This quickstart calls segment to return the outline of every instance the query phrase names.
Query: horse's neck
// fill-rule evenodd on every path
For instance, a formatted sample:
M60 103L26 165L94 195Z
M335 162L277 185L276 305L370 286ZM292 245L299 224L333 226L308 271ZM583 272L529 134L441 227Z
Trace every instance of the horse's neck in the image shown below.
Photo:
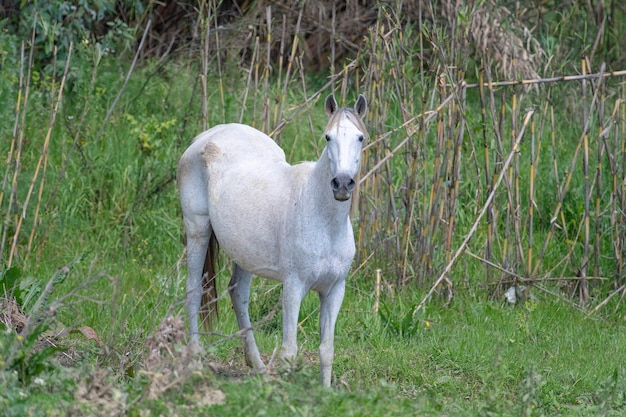
M335 199L331 190L331 179L329 162L326 149L325 148L318 161L315 162L306 185L308 189L304 191L303 198L309 199L306 206L314 211L315 215L321 217L324 223L331 227L343 224L347 221L350 211L350 201L340 202Z

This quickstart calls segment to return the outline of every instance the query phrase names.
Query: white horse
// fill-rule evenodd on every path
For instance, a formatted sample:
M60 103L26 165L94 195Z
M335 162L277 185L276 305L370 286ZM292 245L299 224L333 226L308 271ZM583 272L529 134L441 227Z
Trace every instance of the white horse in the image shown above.
M188 279L187 284L187 306L190 323L190 344L199 349L199 312L210 323L217 313L217 295L214 264L218 245L235 264L228 288L241 334L247 364L262 373L265 368L255 341L248 311L251 279L255 275L283 282L282 306L283 330L281 357L288 361L297 355L296 332L301 301L309 290L318 291L320 299L320 342L319 351L322 383L330 387L334 349L334 328L344 295L346 276L351 266L355 252L353 229L349 218L350 200L359 168L359 162L366 131L362 121L368 104L362 94L358 96L354 109L340 108L332 94L325 100L325 110L329 118L325 133L327 145L318 161L291 165L286 162L284 152L270 137L251 127L240 124L219 125L199 135L179 160L177 176L187 242Z

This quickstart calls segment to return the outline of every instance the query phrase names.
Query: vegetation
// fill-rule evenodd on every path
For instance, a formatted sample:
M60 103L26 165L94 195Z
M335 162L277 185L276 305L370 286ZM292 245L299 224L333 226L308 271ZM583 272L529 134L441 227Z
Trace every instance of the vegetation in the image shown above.
M104 0L87 4L8 2L0 33L0 152L3 156L0 196L0 386L0 412L4 415L311 415L448 415L453 416L622 415L626 404L624 275L626 154L624 146L626 99L623 85L624 7L620 2L601 2L591 11L585 2L536 2L525 10L510 2L422 2L401 10L393 2L360 2L335 8L321 1L290 12L281 2L208 2L167 4ZM187 350L184 305L185 263L175 179L176 161L196 133L221 122L242 121L269 133L282 145L290 162L314 159L322 150L325 119L320 100L333 90L347 104L360 92L368 97L370 135L360 181L360 200L353 216L358 248L337 330L334 390L328 391L317 384L317 298L310 294L302 305L299 338L302 354L297 363L286 365L271 360L280 340L280 285L257 281L250 305L259 347L273 365L270 375L254 376L245 366L233 315L225 314L215 333L204 336L206 353L196 357ZM323 13L330 14L327 32L313 30ZM222 259L222 290L228 279L228 260ZM360 17L353 26L344 24L350 13Z

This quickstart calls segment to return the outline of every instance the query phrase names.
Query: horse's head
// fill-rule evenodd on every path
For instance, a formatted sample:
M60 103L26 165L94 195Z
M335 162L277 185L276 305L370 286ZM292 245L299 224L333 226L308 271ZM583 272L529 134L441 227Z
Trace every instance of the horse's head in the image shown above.
M344 201L349 199L356 184L355 179L358 172L362 147L367 134L362 118L367 109L367 102L363 94L359 96L353 109L339 108L333 94L327 97L325 104L325 111L329 118L325 133L325 137L327 141L327 153L330 164L330 170L332 179L330 183L335 199L339 201Z

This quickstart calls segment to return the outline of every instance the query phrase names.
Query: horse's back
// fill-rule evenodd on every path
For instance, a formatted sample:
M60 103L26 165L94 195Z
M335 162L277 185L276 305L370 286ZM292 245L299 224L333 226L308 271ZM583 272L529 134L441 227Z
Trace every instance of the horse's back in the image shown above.
M218 206L220 200L227 200L232 197L227 194L240 195L244 200L255 201L249 199L257 190L248 184L251 177L259 176L269 182L280 182L284 177L283 173L290 167L285 160L285 155L282 149L268 136L256 129L242 124L233 123L218 125L198 135L179 159L177 177L184 214L205 216L209 214L210 198Z
M263 161L267 163L285 163L285 153L269 136L250 126L236 123L218 125L206 131L198 136L191 145L202 157L209 168L213 164L225 163L230 164L237 162L247 163L255 161Z

